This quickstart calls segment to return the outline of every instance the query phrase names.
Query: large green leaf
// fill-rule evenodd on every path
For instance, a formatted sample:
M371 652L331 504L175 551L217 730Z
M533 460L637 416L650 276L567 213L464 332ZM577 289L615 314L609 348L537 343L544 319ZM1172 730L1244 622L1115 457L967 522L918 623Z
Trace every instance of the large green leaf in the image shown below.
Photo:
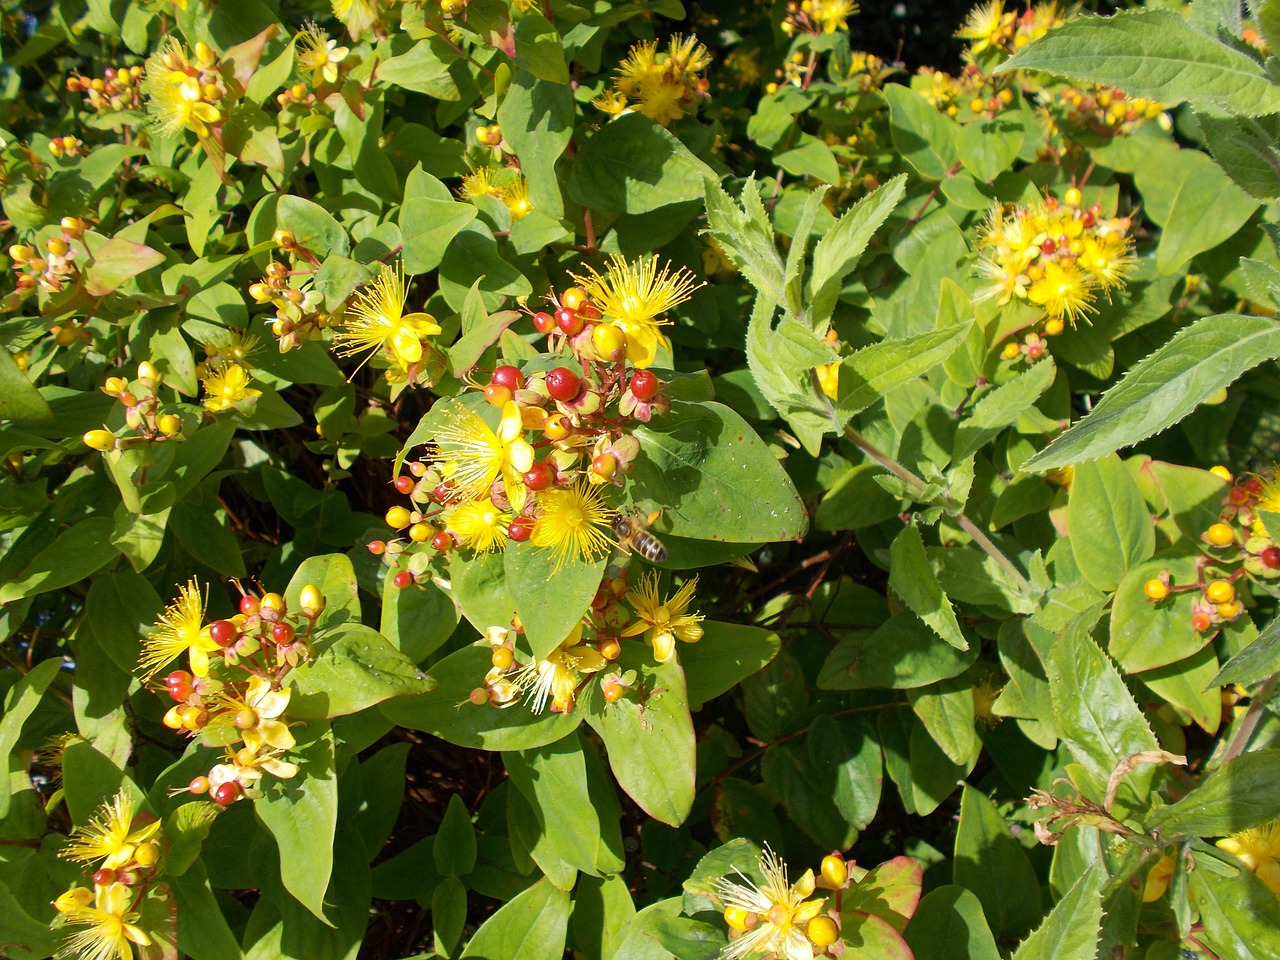
M423 693L432 690L434 682L419 670L413 662L371 627L355 624L333 629L326 637L326 647L317 658L299 665L288 677L294 693L289 706L290 716L308 719L336 717L354 713L394 697Z
M1068 520L1072 552L1078 567L1088 583L1101 591L1115 590L1127 570L1152 557L1155 544L1154 524L1137 484L1118 457L1110 455L1099 460L1080 464L1075 469L1068 502Z
M301 590L307 585L317 586L325 599L325 607L316 622L317 630L348 624L360 624L361 614L355 571L349 557L344 554L324 554L310 557L303 561L290 580L284 595L290 609L296 611L300 609Z
M1250 686L1280 670L1280 618L1271 621L1258 637L1226 663L1212 681L1211 686L1218 687L1234 684Z
M924 178L933 181L943 180L950 176L958 158L956 143L960 128L954 121L941 113L920 94L900 84L887 84L883 91L890 110L890 130L896 151Z
M1025 851L1011 833L1004 819L987 796L967 784L962 793L959 827L956 838L953 873L955 883L974 892L981 902L984 913L997 932L1005 936L1018 937L1030 930L1043 914L1039 881Z
M478 960L562 960L571 905L569 894L556 888L548 880L543 880L519 894L486 920L473 936L461 956Z
M294 751L301 770L289 781L266 776L263 781L265 796L253 802L255 813L276 841L279 851L281 880L286 890L320 920L325 921L324 897L333 868L338 809L338 783L334 763L334 738L327 725L313 723L308 732L314 739Z
M752 543L799 539L807 529L808 515L792 482L777 460L742 417L723 404L673 401L671 413L634 429L643 451L630 478L643 501L663 510L654 530L694 539Z
M696 709L715 697L727 692L747 677L756 673L772 660L780 648L780 640L777 634L752 626L712 621L703 621L703 637L696 643L680 646L679 657L685 671L690 707Z
M1090 864L1054 908L1042 924L1013 953L1011 960L1094 960L1102 922L1102 899L1103 867L1095 862Z
M592 599L600 587L607 559L604 555L590 562L575 556L552 574L553 562L550 551L525 543L512 543L506 549L504 563L507 593L514 601L526 638L535 657L543 660L564 641L589 610Z
M978 899L973 893L959 886L945 885L932 890L921 899L913 920L903 934L915 956L932 960L999 960L1000 955Z
M1129 370L1125 378L1104 395L1092 411L1043 451L1024 462L1020 470L1045 472L1102 456L1145 439L1182 420L1198 406L1254 366L1280 356L1280 325L1272 318L1225 314L1202 318L1184 329Z
M1149 670L1175 663L1193 655L1212 639L1212 633L1196 631L1191 622L1193 608L1202 596L1198 590L1174 592L1158 603L1153 603L1145 594L1144 583L1168 571L1172 585L1186 586L1197 582L1197 559L1193 556L1169 557L1165 556L1136 566L1123 577L1116 592L1110 623L1108 650L1126 674Z
M648 212L678 202L699 199L703 196L704 180L714 172L671 133L640 113L628 113L606 124L578 148L568 185L569 193L576 202L587 208L636 214Z
M588 722L604 741L611 769L619 785L651 817L677 827L687 818L693 802L695 783L695 739L683 670L675 659L665 664L654 664L646 652L638 655L634 645L625 645L622 657L616 663L619 670L636 669L638 682L621 700L606 704L597 684L592 684L580 707Z
M4 701L4 712L0 719L0 757L9 758L18 742L24 724L39 705L46 690L62 666L62 658L53 658L42 662L27 672L9 691ZM11 780L7 776L0 779L0 818L8 815L11 799Z
M996 69L997 74L1020 69L1053 73L1079 81L1090 81L1118 86L1132 96L1149 98L1167 104L1189 101L1212 104L1229 113L1256 116L1280 112L1280 87L1270 78L1262 65L1241 51L1194 29L1180 14L1170 10L1138 10L1109 17L1081 16L1045 34Z
M7 350L0 350L0 420L48 420L53 418L54 414L48 403L22 371Z
M819 689L850 690L874 688L909 689L927 685L962 673L977 659L977 649L964 650L939 641L936 633L913 613L902 613L889 618L877 630L841 631L842 637L829 653L817 680Z
M834 310L844 278L855 269L867 245L876 231L901 201L905 190L906 177L899 175L860 200L839 218L814 247L812 260L809 326L814 329L824 328Z
M0 586L0 604L60 589L85 578L118 556L117 549L109 538L114 527L113 518L105 516L91 516L66 529L49 545L7 582Z
M967 650L970 645L962 633L953 608L929 562L920 533L914 521L897 534L890 549L890 586L908 608L933 629L939 637L958 650Z
M1219 957L1238 957L1253 960L1280 960L1280 900L1243 864L1229 864L1214 853L1196 850L1194 869L1188 871L1189 898L1203 925L1206 945Z
M896 388L919 378L952 355L960 346L968 335L971 323L964 323L948 328L899 339L887 339L863 348L841 360L837 406L842 425L852 416L881 399L886 394Z
M1164 837L1187 836L1222 836L1242 831L1280 817L1280 797L1274 787L1280 777L1280 750L1266 749L1243 754L1229 761L1211 773L1197 788L1175 803L1157 810L1147 818L1146 829L1160 832Z
M4 882L0 880L0 937L6 948L6 955L12 956L13 960L32 960L52 956L59 946L58 940L45 922L38 921L29 915Z

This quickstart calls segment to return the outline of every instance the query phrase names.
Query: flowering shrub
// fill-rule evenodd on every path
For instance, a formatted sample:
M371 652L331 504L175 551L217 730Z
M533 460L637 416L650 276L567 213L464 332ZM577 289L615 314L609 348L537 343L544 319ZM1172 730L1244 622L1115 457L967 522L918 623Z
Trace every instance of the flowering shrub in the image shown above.
M864 48L872 30L854 2L808 0L760 6L556 0L251 0L1 5L0 184L8 260L0 305L0 746L0 956L110 960L391 957L749 960L1280 956L1280 627L1280 448L1275 440L1280 262L1275 10L1207 2L1088 16L1057 3L987 3L957 18L951 49Z

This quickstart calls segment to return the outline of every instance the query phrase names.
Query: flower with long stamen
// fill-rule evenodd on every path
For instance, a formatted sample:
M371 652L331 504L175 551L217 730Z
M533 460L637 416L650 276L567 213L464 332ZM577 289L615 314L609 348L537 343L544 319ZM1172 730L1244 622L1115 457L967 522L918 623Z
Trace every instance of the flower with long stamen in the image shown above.
M344 357L371 351L378 351L406 372L423 358L425 340L440 333L442 329L431 315L421 312L405 314L404 309L407 299L407 287L401 261L393 267L385 267L370 286L358 293L355 301L347 310L344 324L334 337L333 346L336 353Z
M536 499L538 512L530 541L536 546L554 550L554 571L558 570L573 557L589 562L610 551L613 545L609 532L615 511L604 503L599 490L580 478L573 486L552 487L538 493Z
M508 401L504 406L501 420L496 432L472 409L460 404L451 404L445 416L445 421L434 437L435 452L430 459L438 466L444 479L452 483L459 499L486 498L494 481L501 475L508 500L516 511L523 508L527 494L522 477L531 468L534 458L534 449L524 438L521 411L516 402Z
M445 528L455 536L461 545L478 552L495 551L504 548L507 541L507 528L512 517L510 513L500 510L489 497L478 500L465 501L452 508L446 515Z
M63 858L85 863L101 861L98 866L108 869L115 869L131 862L138 845L151 839L160 830L160 820L153 820L134 829L135 808L133 799L128 792L121 790L109 801L97 810L88 822L74 830L69 841L58 853Z
M59 897L54 905L68 925L84 926L70 935L57 956L61 958L75 957L79 960L133 960L132 945L149 946L153 940L139 925L140 915L133 909L134 891L123 883L115 882L97 887L92 906L88 906L89 892L86 888L76 888Z
M686 581L674 595L663 601L659 592L657 574L647 572L638 586L627 594L627 600L635 610L638 620L623 631L622 636L628 637L646 634L646 639L653 647L655 659L662 664L668 662L674 657L677 640L692 643L698 642L703 636L702 615L686 613L696 588L697 578Z
M725 914L731 929L731 940L719 955L724 960L741 960L765 956L787 960L814 960L815 950L805 931L809 921L823 912L825 899L808 900L817 887L813 872L809 870L794 884L789 883L786 867L767 845L758 862L765 884L759 885L738 870L742 883L725 878L715 881L716 891L726 907Z
M239 408L245 402L261 395L261 391L248 387L252 380L247 370L239 363L225 362L208 370L202 381L206 396L203 402L204 408L210 412L217 413Z
M584 676L603 669L608 663L594 646L581 643L582 626L579 622L562 643L543 660L535 661L524 667L514 680L516 687L524 693L526 700L530 700L533 713L543 713L549 701L556 711L570 713L576 702L577 689Z
M604 320L621 327L627 336L627 357L634 366L644 369L653 364L659 344L670 349L670 344L659 328L670 323L664 315L687 299L703 284L696 282L693 274L683 268L672 269L670 263L659 267L658 255L630 262L615 255L607 263L603 274L588 266L589 276L573 276L601 312Z
M1280 896L1280 819L1246 830L1216 842L1218 847L1236 856L1274 893Z
M310 73L312 84L318 87L324 82L335 83L339 75L339 66L349 54L349 48L338 46L337 41L329 38L326 32L313 22L308 22L299 34L295 51L296 61L302 70Z
M291 697L291 688L274 689L271 681L259 676L249 678L247 689L241 697L228 695L221 698L226 710L236 713L236 725L245 744L253 753L259 753L265 746L277 751L289 750L295 745L295 739L286 723L280 719L286 710Z
M204 623L205 600L198 582L193 578L185 586L179 587L179 597L163 611L156 626L144 643L139 662L140 677L144 682L185 652L188 656L192 672L198 676L206 676L209 668L209 654L220 650L218 644L211 638L208 627Z

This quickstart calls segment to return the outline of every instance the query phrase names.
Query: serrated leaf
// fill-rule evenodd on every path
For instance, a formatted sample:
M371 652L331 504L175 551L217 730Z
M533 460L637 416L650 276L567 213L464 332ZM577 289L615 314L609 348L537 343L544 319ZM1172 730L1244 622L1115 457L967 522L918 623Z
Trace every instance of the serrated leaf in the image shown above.
M908 608L933 629L936 634L953 647L963 651L969 649L968 641L964 638L950 601L945 594L929 562L919 531L914 520L896 536L891 547L890 586Z
M967 337L971 324L965 323L953 327L899 339L887 339L858 350L841 361L837 407L842 424L854 415L869 406L894 389L917 379L948 358Z
M967 784L962 793L959 826L956 837L954 861L954 882L974 892L981 902L984 913L996 931L1005 936L1017 937L1030 930L1042 914L1039 880L1025 851L1011 833L1005 821L989 798Z
M809 326L822 333L834 310L843 281L856 267L871 238L901 201L905 192L906 176L900 175L879 187L845 212L818 242L813 249L809 304Z
M1170 10L1141 10L1117 14L1111 17L1081 16L1048 32L996 68L997 74L1020 70L1037 70L1077 80L1115 85L1131 96L1148 98L1171 105L1186 101L1213 104L1234 115L1258 116L1280 112L1280 87L1270 78L1264 68L1251 57L1192 28L1182 16Z
M1130 369L1127 376L1105 394L1093 410L1045 449L1021 465L1021 471L1045 472L1102 456L1145 439L1182 420L1207 399L1257 365L1280 356L1280 324L1270 318L1225 314L1202 318L1181 331Z
M1102 924L1102 867L1094 861L1085 870L1054 908L1045 920L1015 951L1010 960L1094 960Z
M1280 797L1274 787L1280 778L1280 750L1264 749L1243 754L1225 763L1206 777L1197 788L1176 802L1155 811L1147 818L1146 829L1160 832L1164 837L1187 836L1224 836L1257 826L1280 816Z

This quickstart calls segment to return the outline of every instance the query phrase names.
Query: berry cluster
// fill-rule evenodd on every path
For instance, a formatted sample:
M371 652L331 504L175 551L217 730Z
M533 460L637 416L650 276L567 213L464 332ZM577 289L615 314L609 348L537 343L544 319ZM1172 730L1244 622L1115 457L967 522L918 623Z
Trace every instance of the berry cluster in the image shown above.
M969 41L964 56L968 61L981 60L990 66L1002 61L1032 41L1045 35L1048 31L1064 22L1063 10L1055 0L1029 7L1019 14L1005 9L1004 0L991 0L972 11L955 37Z
M103 76L91 78L78 74L70 74L65 81L66 89L70 92L83 94L85 102L90 108L99 113L138 109L141 103L140 88L144 72L141 66L126 67L107 67L103 72Z
M191 670L174 670L164 678L165 689L174 703L163 716L163 725L224 749L223 761L213 766L207 776L195 777L183 792L208 795L217 803L225 806L241 798L261 795L259 781L265 772L285 780L297 774L297 765L282 758L296 744L284 717L292 691L283 683L292 668L310 658L316 622L325 606L324 596L315 585L303 586L298 609L292 612L280 593L243 593L237 615L200 626L192 652ZM202 618L185 593L180 601L167 612L170 620L195 617L181 627L191 630ZM216 677L211 668L220 664Z
M64 217L60 222L60 235L44 241L45 253L41 254L34 248L26 244L16 244L9 247L8 252L12 268L17 274L15 285L18 292L23 293L39 288L49 293L62 292L68 283L74 283L80 274L75 262L80 239L87 227L86 222L77 217ZM67 346L79 339L88 342L88 332L81 333L79 326L58 327L53 331L60 345Z
M324 297L310 285L320 261L317 256L298 242L292 230L278 229L273 233L273 241L281 252L294 259L293 266L277 260L269 261L263 277L249 285L248 293L256 304L271 304L276 310L275 317L270 321L272 333L282 353L300 346L306 341L320 339L323 330L335 324L333 318L321 308Z
M1222 623L1235 621L1245 610L1237 586L1242 580L1262 584L1280 578L1280 551L1265 523L1264 516L1280 508L1280 484L1274 475L1270 477L1246 476L1234 481L1223 500L1220 518L1204 531L1200 539L1209 554L1198 561L1196 583L1174 585L1167 570L1144 584L1144 591L1150 602L1157 603L1176 592L1197 591L1200 595L1193 607L1191 621L1196 630L1203 633ZM1230 482L1234 479L1225 467L1214 467L1212 472Z
M1085 90L1069 87L1053 91L1044 98L1043 106L1058 130L1072 140L1078 140L1081 133L1088 133L1098 137L1109 138L1130 133L1147 120L1161 117L1165 108L1162 104L1143 98L1131 98L1124 91L1106 85L1095 85Z
M184 426L184 419L175 412L164 412L157 392L164 377L148 360L139 364L136 378L132 383L125 378L113 376L106 379L101 388L102 392L117 399L125 408L126 428L131 434L116 433L104 428L91 430L84 434L83 440L90 448L104 452L121 449L128 444L139 442L148 443L169 440L180 436Z
M87 152L84 148L84 143L79 138L72 135L51 138L49 145L50 153L56 158L68 157L72 158L82 156Z

